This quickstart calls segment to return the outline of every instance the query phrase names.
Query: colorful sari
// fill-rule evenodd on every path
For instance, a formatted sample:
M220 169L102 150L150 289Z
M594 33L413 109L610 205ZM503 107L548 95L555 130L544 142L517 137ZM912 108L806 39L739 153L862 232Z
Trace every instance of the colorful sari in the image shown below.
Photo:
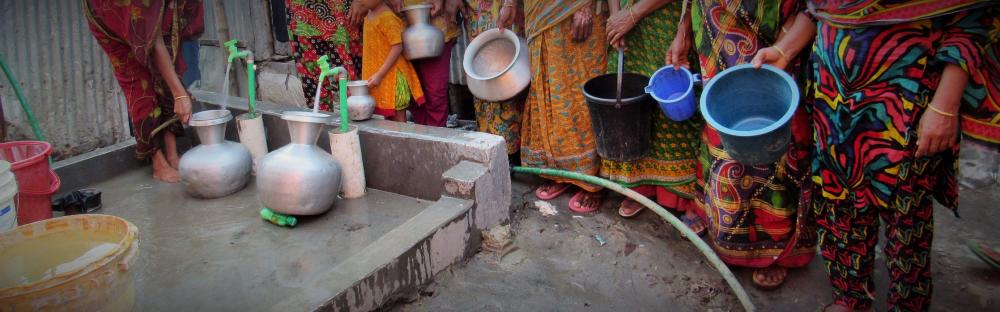
M808 168L808 151L810 136L807 115L801 110L792 121L792 141L785 156L775 164L755 166L744 165L732 159L723 148L719 134L707 124L704 128L698 185L701 191L696 198L700 213L705 214L711 244L722 259L732 265L760 268L776 265L787 267L799 267L807 265L814 255L815 233L808 217L809 188L799 188ZM703 76L711 78L727 67L750 62L759 49L772 45L781 30L783 23L800 12L797 1L784 1L746 0L694 0L691 12L695 44L699 57ZM788 70L795 74L794 63Z
M116 78L124 93L134 136L137 142L136 154L139 159L146 159L160 149L163 143L162 132L153 132L174 117L173 106L175 96L182 96L172 94L153 64L153 52L156 36L161 36L174 62L179 77L186 68L180 54L181 41L198 37L204 29L202 1L192 0L157 0L124 2L112 1L88 0L83 2L89 28L99 44L109 57ZM173 123L163 130L179 135L184 134L180 123Z
M562 1L524 0L526 29L528 36L532 77L522 122L522 135L521 158L524 166L566 170L591 175L598 174L600 164L589 113L582 91L582 85L590 78L604 74L607 60L605 16L595 14L593 21L593 33L583 42L573 42L571 35L573 14L586 5L594 5L592 0ZM545 177L559 183L571 183L588 191L599 191L600 187L570 179Z
M521 117L525 99L523 95L510 100L497 102L492 102L474 98L475 117L479 131L502 136L506 140L508 154L516 154L520 149ZM495 22L499 15L503 0L468 0L470 18L466 19L468 35L470 40L486 30L496 28ZM508 27L523 37L523 16L518 16L514 24Z
M818 188L813 207L820 229L820 248L830 276L835 303L854 309L865 310L871 308L875 287L872 276L880 223L885 227L885 256L890 279L889 310L919 311L929 309L932 291L931 264L933 229L933 198L949 209L957 209L958 190L956 176L959 145L930 156L915 158L918 126L933 98L946 64L955 64L970 73L969 83L963 95L963 128L969 119L996 120L995 113L990 116L990 89L996 89L997 76L988 77L989 71L997 68L986 55L988 47L995 45L1000 27L999 10L993 8L977 9L978 1L914 1L905 3L865 1L841 6L816 1L809 4L813 14L820 19L813 54L815 83L815 100L811 106L815 143L812 181ZM967 111L986 112L982 115L965 117ZM892 16L874 20L863 16Z
M307 104L311 109L321 69L316 62L322 55L327 55L332 65L346 68L350 79L360 79L362 49L360 28L349 23L348 12L353 0L286 0L289 35L297 70L302 81ZM336 83L325 81L320 99L320 110L331 111L331 105L337 101L338 88Z
M601 176L622 184L658 201L662 205L682 211L695 208L694 200L697 165L697 157L700 145L700 133L704 122L699 115L686 121L678 122L671 120L658 110L654 115L651 149L648 156L637 161L621 162L605 159L601 160ZM663 58L676 32L677 24L681 17L683 1L674 1L641 19L625 38L628 49L624 65L624 71L650 76L665 63ZM608 68L609 73L617 72L617 61L609 61ZM621 8L626 9L636 1L630 0L621 0ZM617 48L609 50L609 60L617 60ZM698 71L696 63L692 71Z

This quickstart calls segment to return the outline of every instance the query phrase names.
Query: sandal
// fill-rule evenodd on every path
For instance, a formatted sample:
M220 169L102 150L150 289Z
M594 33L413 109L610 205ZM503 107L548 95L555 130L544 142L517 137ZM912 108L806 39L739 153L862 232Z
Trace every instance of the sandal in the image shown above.
M689 217L686 215L682 215L680 218L683 223L697 235L700 236L704 235L707 231L703 221L700 216ZM701 228L695 228L699 226Z
M756 269L753 271L752 276L753 283L759 288L766 290L772 290L778 288L785 280L787 276L787 269L777 266L771 266L766 268ZM775 281L769 281L768 275L773 274L779 274L776 272L783 272L783 276L779 280Z
M593 192L593 193L581 190L572 197L569 202L569 209L574 212L581 213L591 213L596 211L600 208L602 201L604 195L600 192ZM583 205L584 201L588 199L596 202L596 204L592 206L588 207Z
M641 212L646 207L633 199L625 198L620 204L618 211L619 215L625 218L629 218L635 216Z
M970 250L978 257L987 264L991 266L993 269L1000 270L1000 253L991 248L984 243L970 243L969 246Z
M535 192L536 198L543 200L551 200L559 196L565 192L569 189L571 185L566 183L553 183L544 184L536 188ZM556 189L551 192L545 192L552 189Z

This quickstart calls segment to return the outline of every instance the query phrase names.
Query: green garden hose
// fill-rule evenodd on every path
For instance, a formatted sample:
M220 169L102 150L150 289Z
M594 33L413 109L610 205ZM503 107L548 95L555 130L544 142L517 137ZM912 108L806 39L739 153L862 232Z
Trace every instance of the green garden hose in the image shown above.
M0 66L2 69L12 87L31 126L37 140L42 141L47 141L41 130L38 122L34 115L32 110L25 97L18 81L10 70L2 56L0 56Z
M511 170L520 173L526 173L538 175L544 175L572 179L604 187L619 193L640 203L654 212L679 231L699 250L720 273L737 297L746 311L756 311L747 293L729 269L710 246L675 216L648 198L632 190L611 181L597 177L568 171L525 167L515 167Z

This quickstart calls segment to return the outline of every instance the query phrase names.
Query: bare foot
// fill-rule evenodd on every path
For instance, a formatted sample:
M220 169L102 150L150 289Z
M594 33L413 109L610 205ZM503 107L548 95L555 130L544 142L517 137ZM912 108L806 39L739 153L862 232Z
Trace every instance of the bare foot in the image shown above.
M165 145L164 150L166 159L170 166L175 169L179 169L179 156L176 144L176 138L174 134L168 131L165 131L164 136L164 141Z
M157 180L169 183L175 183L180 181L179 172L169 164L162 151L157 151L154 155L152 160L153 170L153 177Z
M770 267L754 270L753 275L753 281L755 285L763 289L774 289L780 286L784 282L787 275L787 269L777 266L770 266Z

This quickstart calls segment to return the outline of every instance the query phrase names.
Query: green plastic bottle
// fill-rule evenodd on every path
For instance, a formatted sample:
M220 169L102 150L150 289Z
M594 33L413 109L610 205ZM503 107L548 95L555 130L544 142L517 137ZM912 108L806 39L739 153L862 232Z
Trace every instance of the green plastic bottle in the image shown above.
M297 218L293 216L285 215L275 212L267 208L263 208L260 212L260 215L264 220L276 225L284 227L295 227L297 223Z

